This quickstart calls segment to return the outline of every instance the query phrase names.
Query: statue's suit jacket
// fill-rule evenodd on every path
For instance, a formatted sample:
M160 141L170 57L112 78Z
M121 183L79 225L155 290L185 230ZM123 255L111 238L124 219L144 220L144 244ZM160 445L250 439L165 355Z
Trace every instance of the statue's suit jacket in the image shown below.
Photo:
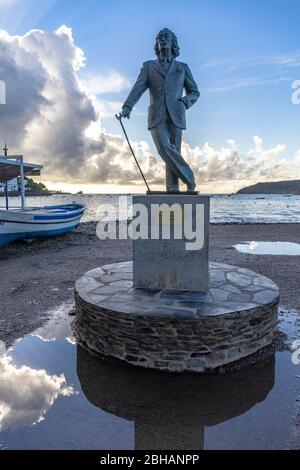
M158 60L151 60L144 63L137 80L124 104L132 108L138 101L144 92L149 88L150 98L150 104L148 112L148 128L149 130L157 126L165 118L167 110L174 125L180 129L186 129L186 120L185 111L193 105L198 99L200 95L197 85L187 64L177 61L173 59L168 71L165 71ZM186 93L187 106L179 99L182 97L184 88Z

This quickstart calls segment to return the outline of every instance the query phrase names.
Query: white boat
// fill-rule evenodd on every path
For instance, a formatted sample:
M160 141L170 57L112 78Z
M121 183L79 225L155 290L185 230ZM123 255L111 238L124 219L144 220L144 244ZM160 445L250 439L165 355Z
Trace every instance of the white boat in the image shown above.
M0 209L0 247L16 240L30 240L38 238L60 235L73 231L78 225L84 213L85 209L84 205L75 203L71 204L41 207L26 208L25 189L25 175L35 175L40 173L42 166L23 162L23 156L13 156L7 157L7 153L4 157L0 157L0 182L4 183L18 176L21 176L21 208L15 208L9 209L8 204L8 197L6 197L6 209Z

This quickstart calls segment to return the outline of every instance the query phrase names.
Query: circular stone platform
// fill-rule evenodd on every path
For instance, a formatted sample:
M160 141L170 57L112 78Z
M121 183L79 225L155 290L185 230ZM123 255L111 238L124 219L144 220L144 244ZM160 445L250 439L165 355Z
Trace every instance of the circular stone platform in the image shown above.
M238 360L255 352L271 343L277 320L277 308L279 301L279 293L277 285L267 278L248 270L229 265L214 263L210 263L210 287L207 293L159 291L132 288L132 262L107 265L90 271L76 282L75 293L77 310L76 329L78 341L91 352L121 360L134 365L174 372L192 371L203 372Z

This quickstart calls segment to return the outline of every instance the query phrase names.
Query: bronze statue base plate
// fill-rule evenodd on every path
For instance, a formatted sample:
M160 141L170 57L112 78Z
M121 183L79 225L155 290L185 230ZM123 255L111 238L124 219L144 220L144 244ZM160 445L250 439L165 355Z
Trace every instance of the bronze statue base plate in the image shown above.
M197 195L201 194L197 191L177 191L179 192L171 191L147 191L146 195Z

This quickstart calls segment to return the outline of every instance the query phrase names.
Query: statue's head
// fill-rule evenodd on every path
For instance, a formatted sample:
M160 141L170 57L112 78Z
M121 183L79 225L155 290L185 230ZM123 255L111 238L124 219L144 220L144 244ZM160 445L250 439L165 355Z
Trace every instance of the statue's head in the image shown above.
M154 49L157 56L159 56L162 51L167 49L171 49L172 56L175 58L179 56L180 52L180 48L179 48L176 35L170 30L167 28L165 28L160 31L159 32L156 37L156 43Z

